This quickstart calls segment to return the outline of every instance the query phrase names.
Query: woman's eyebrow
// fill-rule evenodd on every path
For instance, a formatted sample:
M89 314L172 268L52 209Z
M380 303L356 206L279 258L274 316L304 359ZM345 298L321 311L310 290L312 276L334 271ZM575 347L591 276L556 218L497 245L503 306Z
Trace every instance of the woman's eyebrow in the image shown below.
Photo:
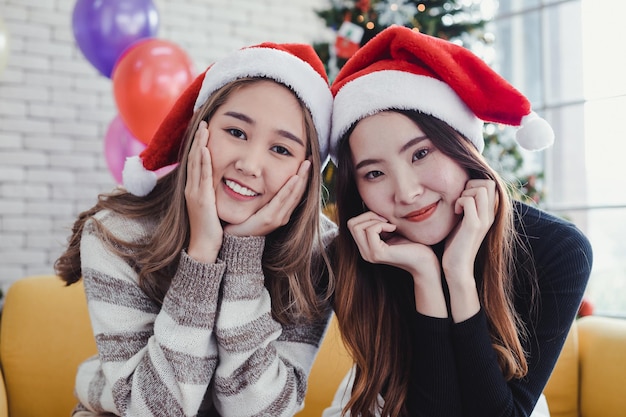
M247 123L250 124L255 124L254 120L248 116L242 113L232 111L228 111L224 113L224 115L232 117Z
M424 135L412 139L407 142L400 148L399 153L403 153L404 152L415 145L416 144L429 138L425 135Z
M404 152L416 144L429 138L425 135L423 135L412 139L405 143L400 149L398 153L402 153ZM354 169L357 170L365 166L381 162L381 159L365 159L356 164Z
M302 139L288 131L281 129L276 129L277 134L285 138L293 141L304 147L305 147L305 143ZM233 111L226 111L224 115L235 118L249 124L254 125L255 121L250 117L242 113L237 112Z
M378 159L365 159L356 164L354 169L357 170L365 166L375 164L380 162L382 160Z
M303 147L305 147L305 144L303 140L297 136L293 134L288 131L281 129L280 129L276 132L280 135L297 143Z

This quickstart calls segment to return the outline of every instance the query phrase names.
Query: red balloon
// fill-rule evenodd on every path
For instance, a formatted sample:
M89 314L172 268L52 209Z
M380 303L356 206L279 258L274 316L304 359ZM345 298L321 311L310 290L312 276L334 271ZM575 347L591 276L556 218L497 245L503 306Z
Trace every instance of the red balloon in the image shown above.
M168 41L151 38L136 42L127 49L118 60L112 72L112 79L115 99L120 117L133 136L147 145L160 124L178 97L193 80L192 62L186 53L176 45Z
M594 311L594 305L589 298L585 297L583 297L582 301L580 307L579 305L578 317L582 317L586 316L593 315Z

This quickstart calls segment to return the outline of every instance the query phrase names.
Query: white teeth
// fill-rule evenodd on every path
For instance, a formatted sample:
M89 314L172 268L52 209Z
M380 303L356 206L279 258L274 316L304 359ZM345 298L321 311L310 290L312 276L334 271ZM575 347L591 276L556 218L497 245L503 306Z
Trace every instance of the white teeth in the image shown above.
M225 180L225 184L236 193L246 196L255 196L258 194L257 193L247 188L243 187L237 183L233 181L229 180Z

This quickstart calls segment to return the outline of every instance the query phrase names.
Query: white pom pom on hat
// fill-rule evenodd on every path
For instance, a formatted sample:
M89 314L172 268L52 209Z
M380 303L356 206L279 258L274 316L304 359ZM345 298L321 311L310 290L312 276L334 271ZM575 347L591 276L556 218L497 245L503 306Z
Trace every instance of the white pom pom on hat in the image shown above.
M138 156L131 156L126 159L122 173L123 183L126 189L133 194L140 197L143 197L149 194L155 186L157 181L157 175L155 172L147 170L144 166L140 157Z
M201 107L216 90L237 79L249 77L261 77L271 79L290 88L309 110L317 132L322 162L327 162L329 151L329 139L332 105L333 100L324 66L314 49L309 44L287 43L281 44L266 42L258 45L247 47L234 52L213 64L190 84L177 100L159 127L148 145L139 156L127 158L122 174L124 187L132 194L142 197L148 195L154 188L158 179L155 171L181 161L179 153L187 126L195 111Z
M525 149L533 151L539 151L550 147L554 142L554 133L547 121L538 116L535 112L531 112L531 113L523 117L519 128L516 133L516 141Z
M481 153L484 148L483 122L492 122L518 127L515 138L521 147L535 151L545 149L554 143L554 132L548 123L531 110L531 105L527 98L471 51L459 45L400 26L391 26L381 32L369 41L350 58L338 74L331 87L334 98L331 135L331 159L337 162L336 154L338 141L356 122L370 115L389 109L416 110L433 116L447 123L470 140Z

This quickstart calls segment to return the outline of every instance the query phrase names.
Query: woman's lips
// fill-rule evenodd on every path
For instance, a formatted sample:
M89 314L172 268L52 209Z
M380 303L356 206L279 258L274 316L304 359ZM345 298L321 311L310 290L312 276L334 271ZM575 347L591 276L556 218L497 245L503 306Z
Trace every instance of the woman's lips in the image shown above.
M406 219L412 222L420 222L425 220L429 218L435 211L437 207L437 203L435 203L416 211L412 212L405 216Z
M259 194L254 191L236 182L231 180L225 179L223 182L224 188L227 193L228 194L237 199L243 201L255 198Z

